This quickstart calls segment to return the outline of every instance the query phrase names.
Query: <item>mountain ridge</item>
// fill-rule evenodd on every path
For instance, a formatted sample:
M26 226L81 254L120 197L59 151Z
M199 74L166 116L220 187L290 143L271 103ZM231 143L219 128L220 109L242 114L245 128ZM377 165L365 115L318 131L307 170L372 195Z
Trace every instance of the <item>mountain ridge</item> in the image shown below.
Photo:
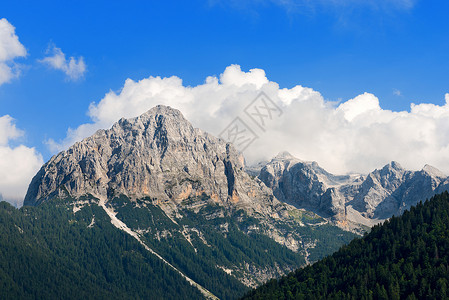
M307 162L296 158L289 154L282 153L260 167L260 171L257 176L269 187L273 189L274 195L279 199L296 207L310 210L323 217L329 218L343 228L354 228L359 224L371 226L392 216L401 214L404 210L415 204L421 199L425 199L449 189L449 177L434 167L426 165L419 171L407 171L395 160L365 175L361 174L335 175L328 172L322 168L315 162Z

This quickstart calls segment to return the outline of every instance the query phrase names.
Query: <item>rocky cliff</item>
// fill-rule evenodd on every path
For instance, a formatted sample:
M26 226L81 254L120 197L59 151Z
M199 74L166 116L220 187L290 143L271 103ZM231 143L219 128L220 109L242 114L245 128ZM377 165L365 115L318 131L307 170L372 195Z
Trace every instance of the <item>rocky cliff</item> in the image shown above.
M396 162L392 162L380 169L372 172L367 175L355 174L340 176L331 174L324 170L315 162L304 162L286 153L281 153L264 166L262 167L258 176L266 185L272 188L276 197L296 207L309 209L322 216L333 220L341 226L346 227L350 223L370 226L394 215L399 215L406 209L423 199L429 198L435 194L449 189L449 178L437 169L427 165L421 171L409 171L404 169Z
M99 197L111 198L120 194L133 198L151 197L165 204L166 208L173 207L190 197L206 195L221 205L244 209L250 213L256 211L261 214L274 216L286 208L274 198L271 191L261 181L253 180L243 170L243 159L232 146L192 126L179 111L165 106L157 106L139 117L127 120L123 118L109 130L101 130L57 155L44 165L31 182L25 200L24 205L33 205L66 192L73 197L89 194Z

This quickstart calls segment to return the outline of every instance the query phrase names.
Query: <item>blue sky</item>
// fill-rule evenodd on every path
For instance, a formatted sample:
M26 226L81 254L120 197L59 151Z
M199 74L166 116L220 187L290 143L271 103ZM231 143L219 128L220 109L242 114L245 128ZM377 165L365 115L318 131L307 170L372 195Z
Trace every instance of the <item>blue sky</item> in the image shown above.
M288 89L298 85L318 91L325 102L346 101L367 92L376 96L383 110L410 111L410 104L426 103L441 106L445 105L445 94L449 92L449 2L440 0L341 0L308 0L194 1L3 1L0 5L0 16L15 28L15 34L26 50L26 57L14 57L4 62L19 73L0 85L0 117L8 115L15 120L4 123L13 124L19 132L14 136L7 136L2 146L12 150L21 145L32 149L46 162L56 150L48 145L49 139L58 142L66 139L68 128L76 128L82 124L96 122L88 112L90 103L98 104L110 90L119 94L128 78L136 81L153 76L169 77L174 75L182 79L183 85L193 87L203 84L208 76L220 77L228 66L238 64L243 73L255 68L264 70L268 80ZM58 52L66 57L59 67L44 60ZM70 56L78 70L69 68ZM383 162L384 157L372 163ZM350 169L335 168L346 172ZM79 65L81 60L86 68Z

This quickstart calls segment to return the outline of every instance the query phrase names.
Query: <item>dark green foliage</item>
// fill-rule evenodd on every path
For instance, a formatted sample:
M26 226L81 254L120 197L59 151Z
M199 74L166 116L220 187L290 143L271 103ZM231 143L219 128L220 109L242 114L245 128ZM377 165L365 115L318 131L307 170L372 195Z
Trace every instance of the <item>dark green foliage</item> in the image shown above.
M344 231L337 227L332 225L327 224L322 226L314 227L306 227L302 228L304 236L308 236L311 240L315 240L317 245L315 247L308 250L310 254L309 259L312 263L336 251L343 245L348 243L352 240L357 237L356 235L346 231Z
M301 269L278 280L272 280L247 294L243 299L449 299L449 294L447 290L449 282L449 194L446 192L420 204L406 212L400 217L393 217L382 225L374 226L371 232L364 237L353 241L348 245L343 247L337 252L311 266Z
M148 252L133 238L113 226L109 218L102 209L93 204L74 214L63 201L49 201L37 207L27 207L17 210L5 202L0 202L0 299L195 299L202 298L201 294L174 271ZM93 217L95 221L94 226L88 227Z
M216 213L221 209L219 206L209 205L204 206L198 214L185 209L183 217L176 219L176 224L169 219L160 208L147 202L144 207L139 202L132 202L122 195L110 202L118 213L118 217L135 230L143 228L149 230L144 236L145 242L157 252L163 254L164 258L194 280L202 285L221 299L235 299L248 289L233 276L232 277L216 266L229 268L235 265L242 265L246 262L258 266L273 266L277 263L299 266L305 263L302 256L289 250L263 235L258 234L248 235L242 232L239 228L235 218L244 214L241 210L235 216L221 217L207 220L206 216ZM246 227L256 222L253 218L245 217L242 227ZM219 225L224 223L228 224L226 232L221 232ZM191 243L187 240L182 231L189 235ZM196 233L197 228L201 233L201 237Z
M5 203L0 203L0 299L131 299L199 299L203 296L177 273L149 252L132 237L113 226L105 211L96 204L98 199L88 195L77 200L90 203L74 214L72 198L48 200L36 207L24 207L18 210ZM277 243L262 233L268 228L257 219L248 215L242 210L230 212L215 204L205 195L185 200L183 211L172 221L157 204L157 199L146 198L130 201L126 196L117 196L108 203L117 213L117 217L141 235L143 241L181 271L222 299L235 299L248 290L239 280L247 278L250 269L266 270L272 276L277 274L278 267L293 269L304 265L305 261L301 253L296 253ZM301 226L293 219L289 224L279 222L276 226L286 234L294 230L307 242L318 241L317 246L309 251L311 259L317 259L354 236L331 226ZM232 270L232 275L226 273L223 269Z
M196 199L190 199L184 200L184 205L193 205L199 201L203 201L203 206L197 211L186 209L180 211L181 216L175 219L176 224L166 216L164 212L149 199L142 199L135 202L124 196L118 197L109 202L117 212L117 217L123 221L134 230L145 230L144 237L146 243L184 273L222 299L235 299L244 293L247 289L237 278L242 279L248 277L244 274L246 265L276 272L277 266L294 269L306 264L302 254L291 251L260 232L265 227L256 218L248 216L243 210L235 211L231 213L224 211L222 207L207 201L208 197L203 195ZM305 240L312 241L319 240L317 247L310 249L311 259L318 259L336 250L355 236L330 225L301 227L294 223L295 228ZM286 234L292 230L291 225L278 223L278 228L284 225ZM223 271L220 267L232 270L232 276ZM190 237L190 243L185 237Z

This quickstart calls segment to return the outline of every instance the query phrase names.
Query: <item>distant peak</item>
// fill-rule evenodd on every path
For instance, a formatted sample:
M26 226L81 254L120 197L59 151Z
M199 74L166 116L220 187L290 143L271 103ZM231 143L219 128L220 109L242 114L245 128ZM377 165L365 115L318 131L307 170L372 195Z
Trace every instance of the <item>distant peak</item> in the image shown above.
M421 170L432 176L439 177L446 177L446 175L436 168L430 165L426 164Z
M275 156L275 159L280 159L278 160L287 159L295 159L295 157L290 154L290 153L286 151L283 151L279 153Z
M161 114L164 115L173 115L183 117L182 113L177 109L173 108L169 106L163 105L157 105L141 115L142 116L148 116Z
M390 163L385 166L386 167L392 169L399 170L403 170L403 168L399 163L395 161L391 161Z

